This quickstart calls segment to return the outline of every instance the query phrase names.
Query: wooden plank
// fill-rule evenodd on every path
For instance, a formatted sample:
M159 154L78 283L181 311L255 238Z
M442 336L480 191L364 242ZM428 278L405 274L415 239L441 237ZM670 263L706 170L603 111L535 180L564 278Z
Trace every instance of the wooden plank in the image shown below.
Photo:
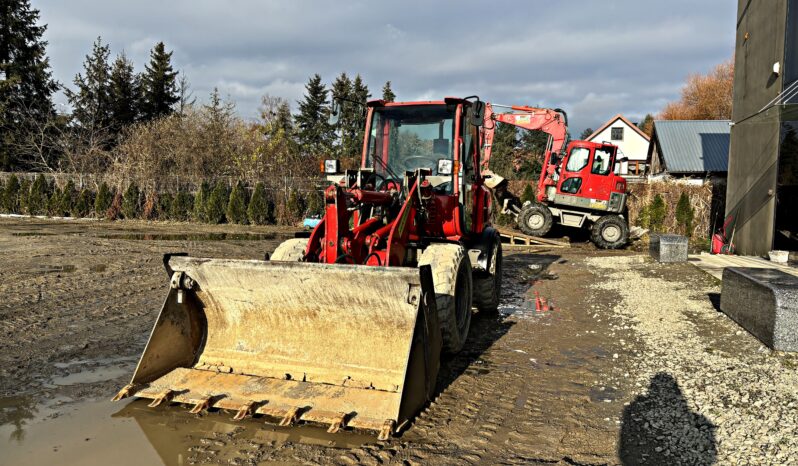
M798 276L798 269L784 264L778 264L762 258L753 256L741 256L701 254L689 256L689 261L694 265L705 272L720 280L722 279L723 270L727 267L740 267L763 268L777 269L793 275Z
M516 231L499 227L494 227L499 232L501 237L509 240L509 245L531 246L536 245L542 245L556 247L570 247L570 243L568 242L542 238L530 236Z

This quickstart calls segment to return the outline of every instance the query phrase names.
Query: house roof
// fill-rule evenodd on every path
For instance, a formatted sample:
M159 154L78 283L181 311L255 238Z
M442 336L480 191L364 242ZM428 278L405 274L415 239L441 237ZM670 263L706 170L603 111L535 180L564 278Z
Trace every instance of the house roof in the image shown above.
M654 139L667 171L671 173L686 173L727 172L730 136L730 125L728 120L660 120L654 122Z
M621 114L617 114L609 120L601 127L593 132L586 140L591 140L599 134L605 130L619 119L623 121L626 125L630 127L638 134L646 140L649 141L650 137L641 130L634 124L627 119Z

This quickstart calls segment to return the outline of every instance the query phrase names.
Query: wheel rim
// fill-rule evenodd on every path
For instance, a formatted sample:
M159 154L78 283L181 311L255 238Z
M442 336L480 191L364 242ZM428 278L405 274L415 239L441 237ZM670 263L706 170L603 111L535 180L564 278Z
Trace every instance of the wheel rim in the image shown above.
M621 236L621 231L619 227L615 225L606 225L602 231L602 237L605 241L610 242L614 242L619 240Z
M532 229L538 229L542 228L545 223L545 218L542 214L538 213L534 213L529 216L527 222L528 226Z

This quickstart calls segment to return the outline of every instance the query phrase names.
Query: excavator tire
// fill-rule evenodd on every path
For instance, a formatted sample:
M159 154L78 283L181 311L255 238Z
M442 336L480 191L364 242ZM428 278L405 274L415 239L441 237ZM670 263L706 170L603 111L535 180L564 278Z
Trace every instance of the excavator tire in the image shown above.
M272 254L270 260L276 261L301 262L304 256L308 240L305 238L294 238L285 241L279 245Z
M593 225L591 231L591 239L594 244L602 249L617 249L627 244L629 236L629 229L626 221L621 215L606 215L599 218Z
M470 326L473 297L473 281L471 265L466 251L461 245L436 243L428 246L423 252L419 261L419 266L427 265L431 266L440 327L442 336L442 349L445 353L452 354L459 352L464 346Z
M488 259L488 270L475 273L474 280L474 306L482 313L495 314L498 310L501 289L502 273L502 252L501 239L497 231L491 228L489 233L486 237L490 243L489 247L490 255Z
M541 237L547 234L551 229L553 222L551 211L546 206L536 203L530 203L523 207L518 217L518 225L523 232L528 235Z

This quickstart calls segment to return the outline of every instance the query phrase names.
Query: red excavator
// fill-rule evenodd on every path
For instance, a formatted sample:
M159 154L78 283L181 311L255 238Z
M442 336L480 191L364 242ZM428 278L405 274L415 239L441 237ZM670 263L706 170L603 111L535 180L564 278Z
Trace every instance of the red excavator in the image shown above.
M493 190L499 203L499 212L514 216L520 229L530 236L545 236L555 223L576 228L587 227L591 228L591 239L599 248L612 249L624 246L628 241L629 229L626 217L626 180L614 172L615 163L623 161L617 159L617 146L607 143L597 143L586 141L572 141L563 153L567 131L567 116L562 110L517 106L503 106L487 103L482 130L483 145L482 172L486 179L486 185ZM492 145L497 122L508 124L529 130L541 130L549 135L535 201L522 204L518 197L508 191L507 181L489 169ZM494 107L508 108L506 112L495 112Z

